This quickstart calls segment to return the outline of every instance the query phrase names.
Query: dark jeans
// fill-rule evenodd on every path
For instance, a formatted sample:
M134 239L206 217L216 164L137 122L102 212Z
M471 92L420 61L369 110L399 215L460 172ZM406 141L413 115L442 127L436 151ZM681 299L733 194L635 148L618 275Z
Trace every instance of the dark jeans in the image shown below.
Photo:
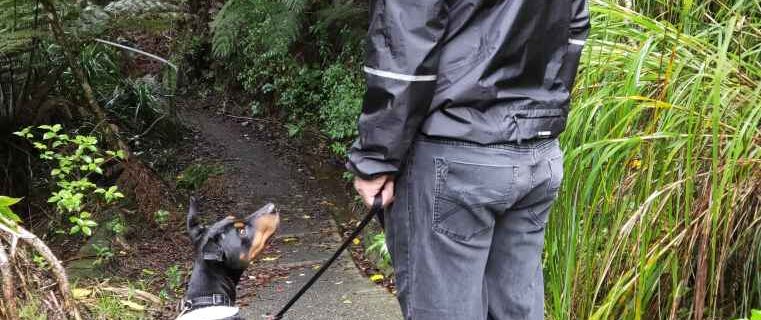
M386 213L386 230L397 279L398 297L406 320L483 320L544 319L544 295L542 266L543 236L551 205L555 199L562 179L562 153L556 140L529 141L522 144L480 145L454 141L422 138L415 142L406 164L404 173L397 179L395 204Z

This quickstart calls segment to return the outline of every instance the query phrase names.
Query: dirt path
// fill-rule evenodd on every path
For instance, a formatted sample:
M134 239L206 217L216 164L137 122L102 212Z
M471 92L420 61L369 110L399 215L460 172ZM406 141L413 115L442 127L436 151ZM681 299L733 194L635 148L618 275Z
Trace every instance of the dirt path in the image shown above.
M192 152L193 162L214 163L224 166L225 172L221 177L210 180L201 192L206 200L201 207L202 212L211 220L232 212L250 212L267 202L274 202L279 209L282 220L279 232L270 247L244 277L239 288L240 303L247 319L265 319L267 314L274 312L313 274L322 261L328 258L338 245L340 239L331 213L346 207L348 202L344 191L335 178L321 178L303 165L302 152L277 141L278 137L269 130L270 124L266 122L237 120L215 114L211 111L198 108L185 108L181 113L182 121L194 131L194 146ZM334 319L370 320L401 319L397 302L391 294L362 277L347 253L340 259L293 309L286 319Z

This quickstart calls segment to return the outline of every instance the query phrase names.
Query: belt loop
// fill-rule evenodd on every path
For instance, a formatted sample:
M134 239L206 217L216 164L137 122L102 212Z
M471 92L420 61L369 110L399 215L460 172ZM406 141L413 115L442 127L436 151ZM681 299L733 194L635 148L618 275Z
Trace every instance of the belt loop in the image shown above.
M520 145L522 144L522 140L520 126L518 120L518 114L513 114L512 118L515 126L517 138L517 144Z

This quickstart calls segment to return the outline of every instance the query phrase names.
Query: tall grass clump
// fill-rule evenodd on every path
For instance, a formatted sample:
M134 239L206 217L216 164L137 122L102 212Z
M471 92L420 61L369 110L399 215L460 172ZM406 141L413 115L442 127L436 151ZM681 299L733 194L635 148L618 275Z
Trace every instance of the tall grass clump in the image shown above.
M590 4L594 29L587 45L567 129L561 139L566 152L564 184L547 231L545 267L548 319L731 319L749 316L752 308L761 309L761 6L758 0L665 1L661 0L627 1L593 0Z

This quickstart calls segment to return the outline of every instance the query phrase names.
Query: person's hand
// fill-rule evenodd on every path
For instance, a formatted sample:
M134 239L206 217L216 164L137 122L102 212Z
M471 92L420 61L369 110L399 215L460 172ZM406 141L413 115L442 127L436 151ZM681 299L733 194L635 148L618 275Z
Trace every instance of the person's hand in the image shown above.
M370 180L365 180L356 176L354 182L354 186L368 208L372 207L376 195L381 194L383 199L383 207L385 208L394 201L394 180L393 176L387 175L382 175Z

